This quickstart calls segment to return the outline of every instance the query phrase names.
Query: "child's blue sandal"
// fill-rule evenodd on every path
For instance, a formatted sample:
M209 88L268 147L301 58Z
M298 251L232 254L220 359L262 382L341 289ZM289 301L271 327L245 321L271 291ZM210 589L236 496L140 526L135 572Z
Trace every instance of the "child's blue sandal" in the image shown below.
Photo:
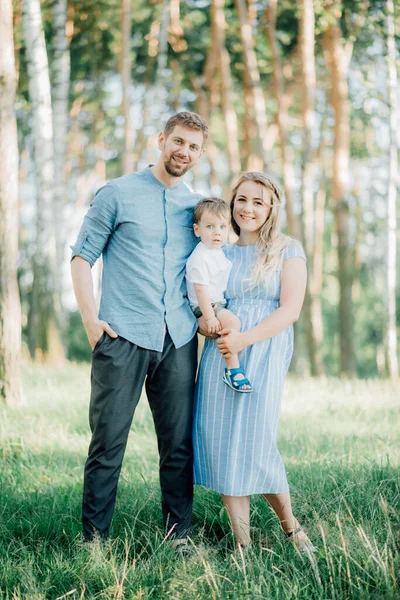
M245 375L244 371L242 367L241 367L231 369L225 368L225 372L223 377L223 381L232 389L235 391L243 393L248 393L252 392L252 387L248 379L246 378L236 381L234 377L238 374ZM246 385L250 387L242 389Z

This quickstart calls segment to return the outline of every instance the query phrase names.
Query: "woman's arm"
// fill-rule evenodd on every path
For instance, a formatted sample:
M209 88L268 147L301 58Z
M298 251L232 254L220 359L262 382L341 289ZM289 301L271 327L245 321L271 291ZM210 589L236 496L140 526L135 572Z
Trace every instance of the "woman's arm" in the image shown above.
M256 326L245 332L236 332L230 329L225 329L220 332L221 337L217 342L220 351L224 358L229 358L234 354L239 352L245 348L258 342L272 337L280 333L294 323L299 318L305 295L307 275L306 264L303 258L299 257L287 259L283 264L281 280L280 307L260 323Z

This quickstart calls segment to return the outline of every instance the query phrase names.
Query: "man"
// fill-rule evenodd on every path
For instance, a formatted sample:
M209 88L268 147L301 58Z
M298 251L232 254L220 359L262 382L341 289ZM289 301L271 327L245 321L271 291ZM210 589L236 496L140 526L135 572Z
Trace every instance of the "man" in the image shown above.
M160 155L155 165L111 181L99 190L85 217L73 251L71 268L76 298L89 341L93 350L91 382L92 386L89 416L92 436L85 468L82 519L85 539L90 542L96 535L104 538L108 535L115 503L118 480L131 422L145 381L147 395L153 416L158 441L163 518L167 530L172 533L176 547L184 551L191 525L193 492L192 469L193 462L191 432L194 386L197 357L196 320L187 301L184 277L186 260L196 245L192 227L193 208L202 195L193 192L182 180L183 175L196 164L203 152L208 130L206 123L196 113L182 112L170 118L158 139ZM95 306L91 267L103 253L102 294L99 317Z

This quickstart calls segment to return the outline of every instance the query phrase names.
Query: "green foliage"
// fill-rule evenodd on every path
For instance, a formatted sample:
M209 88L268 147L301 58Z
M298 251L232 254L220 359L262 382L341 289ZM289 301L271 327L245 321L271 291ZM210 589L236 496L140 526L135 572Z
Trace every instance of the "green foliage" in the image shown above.
M92 353L85 330L82 324L80 313L77 311L69 313L68 325L64 340L66 348L66 355L69 360L77 362L90 362Z
M359 280L360 295L354 307L358 375L365 377L378 376L377 353L383 342L383 257L376 263L374 247L364 241L373 235L375 248L383 247L385 240L385 214L387 170L387 125L388 121L385 32L386 4L384 0L359 1L343 0L340 22L344 42L348 49L353 45L348 81L351 107L351 132L350 159L354 188L358 181L355 166L370 174L369 185L351 191L351 228L355 229L356 205L360 207L365 222L359 239L364 251L362 268L356 275ZM92 176L98 161L104 160L107 178L120 176L123 142L119 101L120 91L119 67L121 34L120 19L121 0L69 0L69 17L72 21L70 107L81 104L77 116L70 115L70 122L77 130L67 138L69 144L67 169L69 180L68 202L74 203L78 195L76 187ZM319 174L327 169L326 177L315 184L327 186L324 289L322 295L325 339L323 345L324 362L327 375L337 375L339 354L337 311L337 263L332 259L333 217L330 201L330 168L334 141L332 132L333 114L330 106L324 50L323 32L334 20L324 0L314 0L317 71L316 113L313 150L317 156L319 141L326 145L318 168ZM187 48L179 51L169 37L168 54L169 73L166 84L170 93L168 112L179 108L194 109L196 97L192 90L193 77L201 81L210 44L211 28L211 0L186 0L180 2L180 22ZM132 26L131 53L134 102L143 103L132 124L136 134L136 152L145 154L149 127L145 120L146 103L155 82L157 56L150 53L149 42L155 39L162 6L159 0L132 0ZM300 175L303 158L302 124L300 114L298 39L299 4L293 0L278 1L277 37L284 73L286 97L289 101L288 136L294 169L295 213L300 214ZM226 44L230 58L233 81L233 99L239 123L239 143L244 139L244 117L247 111L243 92L244 62L237 11L234 0L225 0ZM271 51L267 41L265 12L268 5L267 0L250 4L254 15L251 23L255 48L271 131L276 127L276 104L272 91ZM20 150L32 152L30 114L26 58L20 18L20 2L14 0L14 33L19 72L16 109L18 120ZM25 323L31 295L34 216L29 211L34 193L26 192L27 216L22 219L20 251L20 286ZM78 316L70 315L66 339L68 357L78 361L90 359L90 349ZM211 107L212 138L218 149L217 161L224 165L227 145L220 106ZM52 0L43 0L41 5L50 66L53 58ZM283 174L278 137L270 166L278 178ZM394 2L398 48L400 52L400 2ZM221 185L228 187L227 175L221 170ZM209 181L202 181L201 189L207 189ZM22 181L31 175L22 171ZM375 172L381 181L375 186ZM373 213L373 223L366 220Z
M89 0L74 0L72 4L74 19L74 31L70 46L71 60L71 75L72 81L85 80L89 79L93 81L105 71L118 70L118 39L120 26L119 21L119 10L120 2L116 0L97 0L93 2Z

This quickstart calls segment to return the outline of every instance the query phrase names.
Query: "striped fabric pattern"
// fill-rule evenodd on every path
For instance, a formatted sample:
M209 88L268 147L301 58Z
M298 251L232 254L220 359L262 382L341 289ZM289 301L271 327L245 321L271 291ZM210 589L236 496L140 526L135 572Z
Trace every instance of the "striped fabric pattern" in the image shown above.
M240 355L240 362L253 386L253 393L241 394L230 389L222 380L225 364L214 339L206 340L199 368L196 386L193 439L194 443L194 482L229 496L244 496L260 493L283 493L289 491L284 465L276 445L283 385L285 375L289 366L293 350L293 328L290 327L279 334L245 349ZM250 277L256 245L240 246L233 244L225 249L226 256L233 264L226 294L229 309L240 318L243 331L257 325L279 307L280 287L280 273L276 272L265 286L259 285L249 290ZM306 258L299 242L294 241L284 250L283 261L296 257Z

